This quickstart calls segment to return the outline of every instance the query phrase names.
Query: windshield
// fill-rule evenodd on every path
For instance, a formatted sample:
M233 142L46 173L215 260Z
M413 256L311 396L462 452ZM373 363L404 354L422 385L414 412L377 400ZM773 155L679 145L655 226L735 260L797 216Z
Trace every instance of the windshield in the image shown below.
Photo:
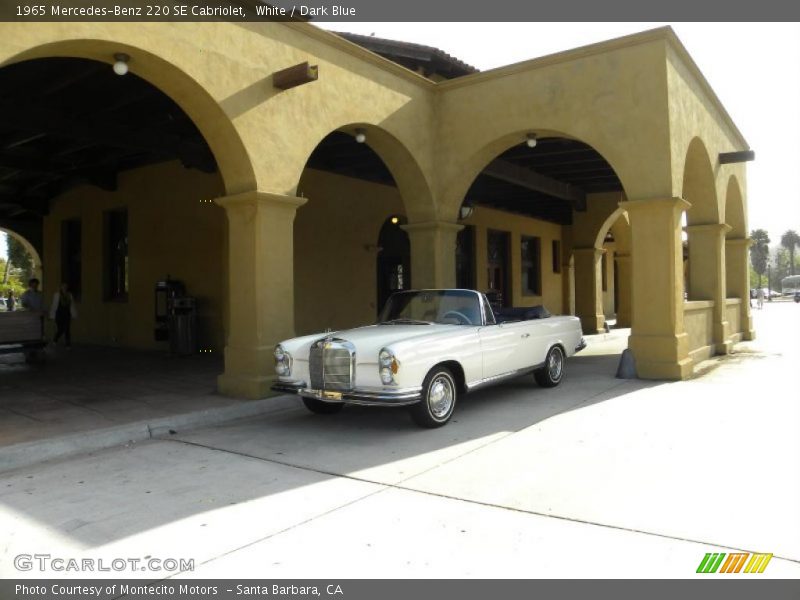
M383 309L380 319L381 324L426 324L430 323L460 325L481 325L481 309L478 293L462 290L436 290L434 291L418 291L402 292L392 295Z

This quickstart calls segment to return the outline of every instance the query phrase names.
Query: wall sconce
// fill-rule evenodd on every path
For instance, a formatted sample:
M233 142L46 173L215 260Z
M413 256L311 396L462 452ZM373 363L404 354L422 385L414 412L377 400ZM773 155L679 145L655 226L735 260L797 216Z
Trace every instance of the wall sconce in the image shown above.
M538 142L537 137L535 133L528 133L526 136L526 143L529 148L535 148Z
M366 134L365 130L361 128L357 128L355 131L355 141L360 144L361 144L365 143L366 139Z
M390 218L390 222L395 225L397 225L399 222L399 217L397 216L393 216Z
M113 69L114 73L120 76L124 76L128 73L129 69L128 63L130 59L130 56L124 53L115 53L114 56L115 61L113 65Z
M474 206L467 204L463 204L460 209L459 216L460 220L464 220L469 219L473 215L475 208Z

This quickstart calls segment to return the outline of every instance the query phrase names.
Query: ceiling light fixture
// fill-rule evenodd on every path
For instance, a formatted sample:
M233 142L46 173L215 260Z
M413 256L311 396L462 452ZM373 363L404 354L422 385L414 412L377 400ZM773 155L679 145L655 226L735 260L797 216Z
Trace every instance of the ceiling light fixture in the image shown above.
M526 136L526 143L528 147L532 148L536 147L536 146L538 142L537 137L535 133L528 133Z
M113 69L114 73L120 76L123 76L127 74L129 70L128 62L130 59L129 55L122 53L116 53L114 56L115 61L113 65Z
M355 140L356 142L361 144L365 143L366 139L366 134L365 130L361 128L357 128L355 131Z

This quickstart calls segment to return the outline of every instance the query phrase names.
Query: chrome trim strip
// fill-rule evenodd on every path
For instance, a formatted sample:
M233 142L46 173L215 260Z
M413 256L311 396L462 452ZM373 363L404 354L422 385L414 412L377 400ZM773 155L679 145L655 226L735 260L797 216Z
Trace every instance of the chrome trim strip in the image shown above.
M356 389L351 391L317 390L307 388L305 382L279 382L274 383L271 389L277 392L298 394L303 397L312 398L326 402L379 406L404 406L414 404L421 400L421 388L407 388L395 390L365 389Z
M521 376L532 372L544 366L544 362L539 364L508 372L466 384L467 389L470 391Z

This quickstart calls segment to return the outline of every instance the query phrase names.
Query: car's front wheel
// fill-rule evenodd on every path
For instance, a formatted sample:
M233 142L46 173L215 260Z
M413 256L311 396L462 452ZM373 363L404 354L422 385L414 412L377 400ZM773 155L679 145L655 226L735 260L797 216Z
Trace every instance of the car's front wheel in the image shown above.
M559 346L553 346L548 352L543 366L534 372L534 377L537 383L542 387L548 388L557 386L563 379L565 358L563 349Z
M410 414L415 423L421 427L430 428L440 427L446 424L452 416L458 397L458 388L454 377L450 370L445 367L436 367L428 373L423 382L421 401L410 407Z
M303 402L308 410L316 414L323 414L328 415L337 413L342 410L344 403L334 403L326 402L312 398L303 398Z

